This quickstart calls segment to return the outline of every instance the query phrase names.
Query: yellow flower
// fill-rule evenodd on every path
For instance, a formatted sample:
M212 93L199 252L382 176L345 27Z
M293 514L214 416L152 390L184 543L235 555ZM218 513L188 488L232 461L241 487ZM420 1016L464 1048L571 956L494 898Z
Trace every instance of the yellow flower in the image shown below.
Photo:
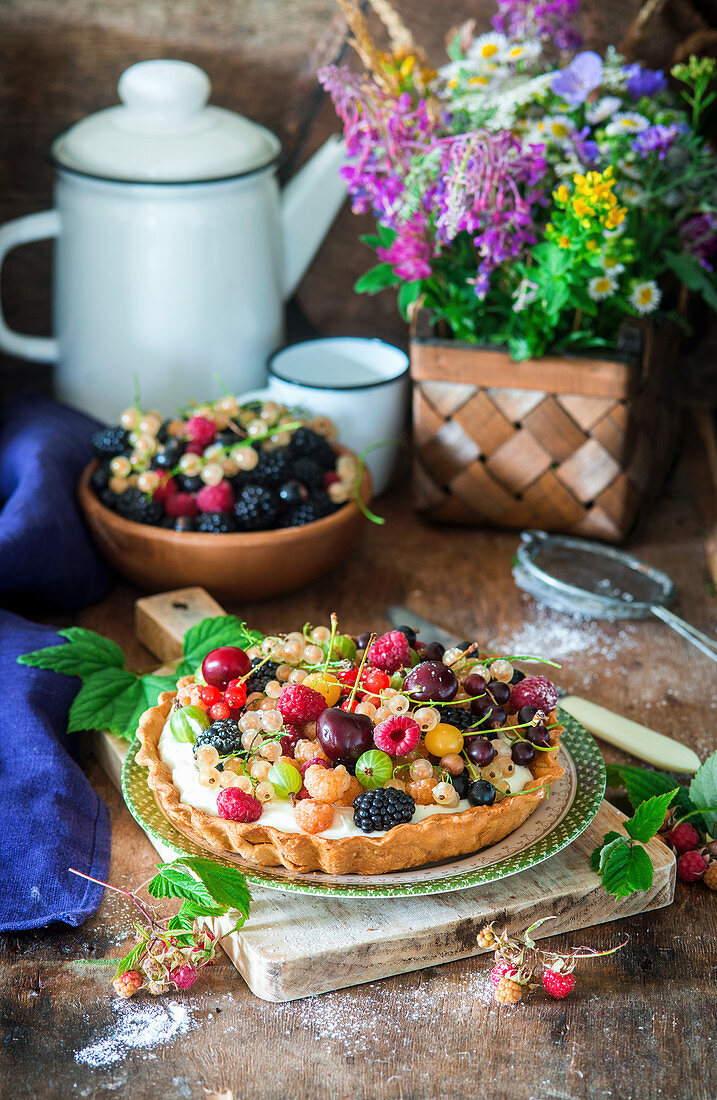
M400 63L399 73L402 79L406 78L410 75L414 68L417 60L415 55L409 55Z
M468 80L468 84L471 85L487 86L490 82L490 77L486 76L476 76L472 77Z
M597 240L591 239L586 242L586 246L587 250L593 252L597 250L598 245Z
M447 82L450 89L453 90L458 87L459 82L458 79L454 78Z
M565 249L569 248L571 243L569 238L563 234L558 240L559 247Z
M554 194L554 196L558 202L562 204L566 204L569 200L569 190L565 184L561 184L557 190Z
M575 198L573 201L573 210L578 218L585 218L592 214L593 212L591 208L583 198Z
M605 222L605 227L610 230L614 229L624 221L627 212L625 207L613 207L608 213Z

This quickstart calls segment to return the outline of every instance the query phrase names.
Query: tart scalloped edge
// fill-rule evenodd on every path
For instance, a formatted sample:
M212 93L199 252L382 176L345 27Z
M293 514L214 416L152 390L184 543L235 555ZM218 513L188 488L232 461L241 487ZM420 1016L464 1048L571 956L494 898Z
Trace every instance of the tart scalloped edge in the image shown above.
M548 787L564 773L557 761L557 752L540 752L530 766L533 777L520 794L489 806L478 806L452 814L431 815L419 822L397 825L379 836L361 835L328 839L317 834L287 833L259 822L244 824L214 816L181 801L170 770L159 755L158 743L177 692L161 693L157 705L147 710L140 719L137 735L141 745L136 757L137 763L148 768L148 783L162 812L181 833L205 849L234 854L258 867L282 867L298 873L321 871L334 875L352 874L373 875L402 870L474 853L498 842L523 824L548 794ZM558 748L561 726L551 730L551 744Z

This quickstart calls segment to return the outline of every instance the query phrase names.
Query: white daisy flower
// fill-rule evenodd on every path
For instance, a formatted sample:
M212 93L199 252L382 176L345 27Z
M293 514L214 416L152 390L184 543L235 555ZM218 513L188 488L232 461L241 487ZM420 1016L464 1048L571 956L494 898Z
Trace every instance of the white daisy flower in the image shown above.
M625 231L627 227L627 219L626 219L612 230L604 229L602 234L608 239L620 237Z
M494 32L481 35L475 39L467 52L469 58L484 61L495 61L500 60L504 57L508 44L508 40L504 35Z
M603 271L607 274L616 277L623 273L625 269L624 265L618 261L617 257L607 254L603 254L600 259L600 265Z
M605 129L608 136L616 136L620 134L633 134L641 132L649 127L649 120L637 112L619 112L614 115L612 120Z
M536 300L538 289L538 284L532 282L525 278L516 289L513 295L514 301L514 311L519 312L525 309L526 306Z
M661 298L661 292L655 281L650 280L642 283L635 284L630 295L629 301L640 314L645 315L651 313L659 306Z
M600 99L586 108L586 120L593 125L604 121L617 112L622 103L620 98L613 96L607 96Z
M617 286L617 280L608 274L604 274L590 279L588 286L588 293L591 299L595 301L601 301L606 299L613 293Z
M570 159L559 162L553 165L556 175L562 179L571 179L576 174L584 174L584 166L577 160Z
M643 204L645 197L645 190L635 184L628 184L620 185L619 192L621 201L628 205L639 206Z
M533 41L515 42L505 48L504 55L504 59L513 63L536 60L541 55L542 49L540 41Z

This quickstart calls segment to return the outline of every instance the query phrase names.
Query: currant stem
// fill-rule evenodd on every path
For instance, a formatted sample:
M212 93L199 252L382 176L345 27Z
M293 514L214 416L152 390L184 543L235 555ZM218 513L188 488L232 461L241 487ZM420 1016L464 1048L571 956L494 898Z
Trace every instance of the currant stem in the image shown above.
M348 705L348 712L352 713L352 708L361 678L363 668L367 658L368 653L377 636L375 633L372 633L366 646L358 668L357 676L349 696Z

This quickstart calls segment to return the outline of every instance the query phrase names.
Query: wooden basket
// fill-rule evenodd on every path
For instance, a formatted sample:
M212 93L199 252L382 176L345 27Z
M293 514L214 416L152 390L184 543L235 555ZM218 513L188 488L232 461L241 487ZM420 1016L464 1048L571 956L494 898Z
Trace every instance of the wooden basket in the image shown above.
M674 460L679 434L679 412L671 383L678 344L678 326L665 325L653 341L649 326L630 325L625 331L625 359L555 356L515 363L507 352L435 337L428 312L421 311L416 318L411 339L411 373L414 385L414 492L416 509L430 520L445 523L493 525L512 528L535 527L619 542L632 530L643 510L655 499Z

